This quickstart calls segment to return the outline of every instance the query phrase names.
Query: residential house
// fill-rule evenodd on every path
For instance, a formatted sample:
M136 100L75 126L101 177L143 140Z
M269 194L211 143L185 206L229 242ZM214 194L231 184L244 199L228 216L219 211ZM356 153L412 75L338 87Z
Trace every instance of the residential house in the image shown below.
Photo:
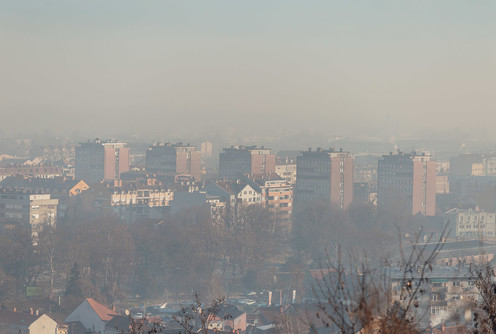
M69 334L75 334L71 332L71 327L79 326L80 323L85 328L87 332L104 334L106 325L115 317L120 314L110 309L91 298L86 298L65 320L69 328Z
M209 329L231 332L244 332L247 326L246 317L246 312L240 310L237 306L229 304L220 304L217 312L209 317Z
M262 196L260 188L256 185L252 183L250 185L248 182L242 181L238 179L234 181L221 181L208 183L204 188L207 194L211 195L218 196L223 199L226 203L230 205L235 205L236 203L249 204L262 204Z
M256 192L261 194L261 204L272 212L281 226L289 230L290 226L293 202L293 188L285 179L274 173L270 173L267 177L256 178L252 178L245 175L241 176L240 180L250 185Z

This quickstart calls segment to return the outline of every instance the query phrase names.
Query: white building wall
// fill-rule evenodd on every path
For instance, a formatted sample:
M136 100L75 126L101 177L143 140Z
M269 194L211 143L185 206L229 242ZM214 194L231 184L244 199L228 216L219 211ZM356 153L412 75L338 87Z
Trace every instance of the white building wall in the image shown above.
M32 334L56 334L57 332L57 323L52 319L45 314L41 316L34 322L29 326L29 333Z
M459 239L466 239L489 238L496 238L496 213L478 212L471 210L466 211L459 211L457 216L456 233L456 237Z

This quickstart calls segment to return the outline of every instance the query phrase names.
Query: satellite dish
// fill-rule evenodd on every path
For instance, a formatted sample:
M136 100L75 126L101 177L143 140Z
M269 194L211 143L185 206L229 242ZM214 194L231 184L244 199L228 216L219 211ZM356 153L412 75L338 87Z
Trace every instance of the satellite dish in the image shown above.
M125 311L125 315L128 316L130 315L130 312L127 308Z

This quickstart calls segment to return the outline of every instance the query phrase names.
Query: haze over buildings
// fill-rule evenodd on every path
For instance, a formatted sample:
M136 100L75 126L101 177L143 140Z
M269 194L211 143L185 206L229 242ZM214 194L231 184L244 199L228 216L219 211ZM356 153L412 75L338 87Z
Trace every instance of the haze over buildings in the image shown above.
M213 331L238 334L333 332L365 333L382 332L442 333L476 328L485 312L496 328L494 307L481 304L480 275L488 275L486 292L494 293L496 244L496 118L494 92L496 85L496 2L488 0L374 1L279 0L269 1L116 1L9 0L0 2L0 284L0 328L8 327L13 334L26 330L64 334L94 332L109 333L141 331L171 333ZM479 273L472 264L492 266Z
M176 2L150 1L144 4L131 1L81 2L29 1L3 1L0 5L2 51L0 55L0 111L3 117L0 132L6 134L34 132L95 137L104 132L121 138L123 133L145 134L158 137L165 131L175 135L190 136L197 133L233 136L280 136L295 133L318 133L342 136L441 136L481 138L491 136L490 124L495 121L493 91L495 84L496 23L492 14L496 11L496 4L492 1L391 2L386 0L349 2L312 1L304 3L287 0L238 2ZM195 121L168 122L172 119Z

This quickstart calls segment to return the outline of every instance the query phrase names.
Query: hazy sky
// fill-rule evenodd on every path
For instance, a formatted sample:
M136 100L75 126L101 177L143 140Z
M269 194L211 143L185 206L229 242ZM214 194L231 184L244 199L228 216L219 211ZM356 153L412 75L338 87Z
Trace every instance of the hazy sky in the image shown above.
M225 133L241 133L248 136L289 134L296 131L323 132L333 135L377 135L412 134L414 129L422 129L423 133L465 131L474 135L492 133L496 117L496 0L441 0L293 1L289 0L237 1L166 1L86 0L82 1L0 0L0 134L32 131L88 135L127 132L191 134L199 130L205 133L226 127Z

